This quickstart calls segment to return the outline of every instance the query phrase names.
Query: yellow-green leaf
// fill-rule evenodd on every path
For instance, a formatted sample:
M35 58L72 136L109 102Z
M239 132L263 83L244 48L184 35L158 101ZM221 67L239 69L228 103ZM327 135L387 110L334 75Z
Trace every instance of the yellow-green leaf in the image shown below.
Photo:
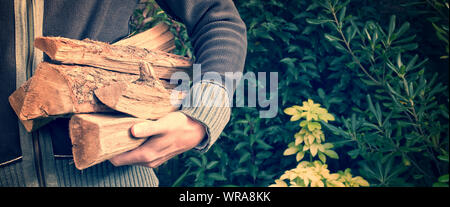
M301 127L305 127L308 123L308 121L304 120L300 122L299 125Z
M330 149L334 147L335 146L331 143L324 143L322 146L326 149Z
M294 106L292 107L287 108L284 110L284 114L285 113L289 115L292 115L299 114L299 112Z
M320 123L316 122L309 122L308 125L308 129L309 131L313 131L317 129L319 129L320 131L321 127Z
M304 139L303 136L299 135L297 136L295 136L295 145L298 145L302 143Z
M299 120L301 118L300 114L295 114L291 117L290 121L293 121L291 122Z
M369 185L369 183L364 179L360 176L357 176L353 178L352 181L360 186L363 186L368 187Z
M321 144L317 144L318 148L318 150L322 152L326 150L325 149L323 145Z
M319 159L324 163L326 162L326 156L323 154L319 152L318 155Z
M310 146L311 145L304 145L303 148L302 152L303 151L309 150Z
M277 179L276 181L275 179L275 184L269 185L269 187L288 187L288 186L284 181Z
M331 150L326 150L322 152L324 153L329 157L334 159L338 159L339 158L337 153L335 151Z
M290 147L286 149L283 153L284 156L287 156L295 154L297 151L298 153L298 148L296 147Z
M298 162L303 159L303 158L305 154L305 153L303 150L302 152L298 152L296 156L296 158L297 162Z
M310 152L313 157L315 157L315 155L316 155L318 151L318 147L317 144L312 144L310 147Z
M308 134L304 136L306 137L304 138L307 138L309 143L310 144L314 143L315 138L312 134Z
M335 119L334 116L328 113L323 113L325 114L319 114L319 119L325 122L332 121L336 120Z

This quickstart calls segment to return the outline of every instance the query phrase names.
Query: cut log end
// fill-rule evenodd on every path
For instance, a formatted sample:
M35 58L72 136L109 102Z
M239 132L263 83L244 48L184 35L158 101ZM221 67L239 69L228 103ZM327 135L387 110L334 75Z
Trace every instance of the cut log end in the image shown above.
M83 119L83 116L73 116L69 123L69 132L72 144L72 151L75 165L77 169L84 169L95 164L96 160L91 158L97 158L100 152L99 147L100 143L98 139L95 138L99 136L99 126L94 123L88 121L90 120Z
M130 129L134 124L147 121L143 119L133 118L128 116L115 114L78 114L71 117L69 124L69 131L72 144L72 151L75 165L77 169L81 170L89 167L109 159L119 154L136 148L142 144L147 139L135 138L131 134Z

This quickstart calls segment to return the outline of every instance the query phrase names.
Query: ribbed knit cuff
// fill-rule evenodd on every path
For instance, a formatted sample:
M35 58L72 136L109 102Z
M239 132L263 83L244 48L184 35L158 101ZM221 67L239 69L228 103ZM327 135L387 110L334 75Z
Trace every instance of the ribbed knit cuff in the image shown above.
M205 126L206 132L206 136L199 145L194 148L196 150L203 153L208 151L212 145L216 142L229 120L231 112L228 94L227 90L221 85L217 83L208 81L203 81L194 84L185 98L182 102L181 112L182 112Z

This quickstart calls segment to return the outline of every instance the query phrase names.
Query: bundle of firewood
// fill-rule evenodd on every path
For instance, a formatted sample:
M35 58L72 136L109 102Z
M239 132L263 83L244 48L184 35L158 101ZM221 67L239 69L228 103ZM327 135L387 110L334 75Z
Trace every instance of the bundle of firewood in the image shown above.
M170 100L174 87L167 81L173 73L179 71L190 73L192 66L190 59L166 52L174 48L173 36L166 24L160 24L151 29L139 34L111 45L106 43L89 40L76 40L59 37L39 37L35 39L35 47L43 51L52 59L52 63L42 62L38 65L35 74L9 97L10 104L27 131L31 132L59 117L71 117L69 128L74 160L76 167L81 170L108 159L118 154L135 148L146 140L133 138L130 132L130 127L136 123L159 118L170 112L178 109L172 104L175 100ZM178 102L184 96L179 91Z

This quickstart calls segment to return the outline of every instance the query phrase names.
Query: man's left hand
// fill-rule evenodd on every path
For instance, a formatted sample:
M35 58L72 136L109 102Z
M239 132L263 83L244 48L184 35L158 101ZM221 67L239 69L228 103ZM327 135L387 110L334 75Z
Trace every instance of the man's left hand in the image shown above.
M205 136L205 129L203 125L187 116L181 112L173 112L155 121L140 123L134 125L131 129L132 135L137 138L145 138L149 137L149 139L136 149L117 155L109 160L114 166L131 165L140 165L152 168L156 168L168 160L177 155L193 148L199 144Z

